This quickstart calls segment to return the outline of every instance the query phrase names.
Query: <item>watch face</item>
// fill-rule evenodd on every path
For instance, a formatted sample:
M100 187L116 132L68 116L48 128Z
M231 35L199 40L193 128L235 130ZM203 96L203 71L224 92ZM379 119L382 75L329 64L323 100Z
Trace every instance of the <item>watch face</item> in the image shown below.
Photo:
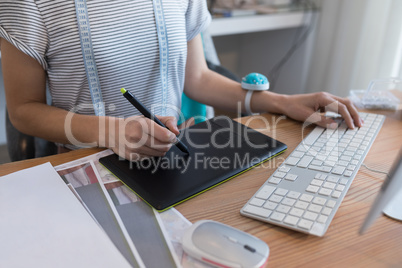
M243 89L250 90L265 90L269 89L269 82L266 76L263 75L258 73L251 73L242 78L242 80L241 84Z

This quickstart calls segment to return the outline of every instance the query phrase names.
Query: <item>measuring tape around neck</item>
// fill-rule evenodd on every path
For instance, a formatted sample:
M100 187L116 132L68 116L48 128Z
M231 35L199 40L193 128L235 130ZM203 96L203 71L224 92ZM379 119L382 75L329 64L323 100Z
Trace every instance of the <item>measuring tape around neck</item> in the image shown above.
M87 10L86 0L75 0L76 13L78 25L80 36L81 46L87 78L93 104L95 113L98 116L105 116L105 109L103 101L99 78L97 70L96 65L92 44L90 28L89 20Z
M162 91L162 116L166 115L167 98L168 84L168 64L169 60L168 41L163 9L162 0L153 0L153 4L157 31L158 37L159 46L160 64L160 71Z
M86 0L75 0L75 6L81 44L85 68L94 109L97 116L105 116L105 109L101 91L99 76L97 71L95 59L93 50L89 20L87 8ZM153 0L153 6L159 45L160 65L160 71L162 91L162 108L161 115L166 116L168 81L168 66L169 58L168 41L163 9L162 0Z

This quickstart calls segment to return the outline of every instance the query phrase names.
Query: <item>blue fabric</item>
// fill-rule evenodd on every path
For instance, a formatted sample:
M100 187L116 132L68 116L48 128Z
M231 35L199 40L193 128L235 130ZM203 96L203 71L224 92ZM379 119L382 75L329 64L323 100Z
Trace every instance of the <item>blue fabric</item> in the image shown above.
M182 98L181 107L181 111L184 117L180 117L179 124L178 122L179 125L193 116L195 120L195 124L202 122L206 120L206 105L200 103L190 98L183 93Z

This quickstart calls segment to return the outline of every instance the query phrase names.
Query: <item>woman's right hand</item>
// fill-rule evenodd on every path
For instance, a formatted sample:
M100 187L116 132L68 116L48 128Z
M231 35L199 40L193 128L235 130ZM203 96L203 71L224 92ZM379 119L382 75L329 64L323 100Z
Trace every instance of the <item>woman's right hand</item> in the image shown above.
M104 146L112 149L115 153L124 158L131 161L135 161L154 156L163 156L169 151L171 147L176 141L176 137L179 133L177 126L177 121L175 117L169 116L157 116L158 118L167 128L162 127L155 122L143 116L134 116L126 118L116 118L108 117L109 125L108 129L106 129L104 137L100 137L100 146Z

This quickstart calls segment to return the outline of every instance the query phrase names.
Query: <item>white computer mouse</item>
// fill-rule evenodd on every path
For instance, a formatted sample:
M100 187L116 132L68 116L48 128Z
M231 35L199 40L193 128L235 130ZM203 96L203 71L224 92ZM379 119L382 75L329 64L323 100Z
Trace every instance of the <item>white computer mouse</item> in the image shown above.
M265 266L269 255L269 247L265 242L249 234L224 224L218 222L207 220L203 220L195 223L185 232L182 241L182 245L185 252L196 259L206 262L217 267L259 268Z

